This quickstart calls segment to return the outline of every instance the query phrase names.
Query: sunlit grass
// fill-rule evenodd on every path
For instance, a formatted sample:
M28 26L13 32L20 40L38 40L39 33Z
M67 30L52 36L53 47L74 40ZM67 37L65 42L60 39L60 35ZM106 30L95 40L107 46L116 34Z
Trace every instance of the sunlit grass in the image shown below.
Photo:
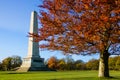
M0 72L0 80L120 80L120 71L110 71L110 73L113 78L108 78L110 79L104 78L98 78L97 76L98 72L96 71L55 71L51 72L53 71L38 72L2 72L4 71Z

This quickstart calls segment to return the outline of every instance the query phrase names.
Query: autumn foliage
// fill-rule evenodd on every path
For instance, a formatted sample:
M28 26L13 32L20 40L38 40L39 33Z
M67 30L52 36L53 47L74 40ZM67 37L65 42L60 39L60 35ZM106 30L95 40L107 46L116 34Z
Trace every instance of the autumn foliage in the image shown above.
M45 48L55 50L60 50L65 52L66 53L80 54L92 53L101 52L109 48L112 44L119 43L120 41L120 28L118 23L119 23L120 16L119 12L120 13L119 7L120 1L116 0L44 0L44 1L43 5L40 5L40 9L41 9L39 18L42 25L42 28L39 29L39 37L37 38L39 41L44 40L47 42L49 42L49 44L45 44L41 45L40 44L41 48Z
M33 37L36 38L37 41L45 41L45 43L41 44L40 43L40 48L42 48L52 50L59 50L64 52L64 54L69 54L67 53L74 54L80 54L85 55L97 53L100 53L100 62L99 66L104 66L99 68L99 77L109 77L108 64L108 59L110 54L120 54L120 49L115 52L116 51L112 51L119 45L120 41L120 0L44 0L42 5L39 6L40 10L40 12L39 19L42 26L39 30L39 34L36 36Z
M47 64L50 69L56 69L57 61L58 60L54 57L51 57L48 61L48 63Z

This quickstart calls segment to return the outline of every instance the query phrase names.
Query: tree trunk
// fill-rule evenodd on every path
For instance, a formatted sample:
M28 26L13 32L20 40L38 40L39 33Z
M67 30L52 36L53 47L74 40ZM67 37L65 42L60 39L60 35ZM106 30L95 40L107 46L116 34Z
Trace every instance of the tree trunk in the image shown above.
M109 53L106 51L102 52L104 53L100 53L99 67L99 72L98 77L109 77L109 69L108 65Z

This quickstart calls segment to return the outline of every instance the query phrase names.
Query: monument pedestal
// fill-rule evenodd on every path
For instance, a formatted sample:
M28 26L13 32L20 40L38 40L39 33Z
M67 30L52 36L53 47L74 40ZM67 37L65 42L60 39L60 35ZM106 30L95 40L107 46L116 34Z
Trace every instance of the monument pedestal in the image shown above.
M44 58L36 57L26 57L28 58L24 58L23 61L22 65L21 65L20 69L17 70L19 71L25 71L23 72L32 71L44 71L48 70L44 63Z

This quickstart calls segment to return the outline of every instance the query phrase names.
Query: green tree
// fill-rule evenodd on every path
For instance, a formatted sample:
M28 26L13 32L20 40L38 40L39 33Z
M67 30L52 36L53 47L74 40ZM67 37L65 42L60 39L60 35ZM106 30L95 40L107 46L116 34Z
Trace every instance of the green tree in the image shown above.
M73 61L72 55L67 55L65 59L66 61L66 69L69 70L73 70L75 68L74 63L74 59Z
M8 57L3 60L2 62L2 66L3 70L14 70L15 68L20 66L22 62L22 61L20 56L11 56L13 57Z
M12 58L11 61L12 69L17 68L15 67L20 67L21 63L22 65L22 60L20 56L15 56L17 55L10 57Z
M74 62L75 68L75 69L79 70L83 70L86 69L85 64L82 60L78 60Z
M86 64L86 68L90 70L98 70L99 66L99 60L93 59L89 60Z
M2 70L2 63L0 61L0 70Z
M118 58L119 57L110 57L109 60L109 69L111 70L115 70L116 66L116 62Z
M110 54L115 54L116 54L113 50L112 52L114 53L110 53L109 50L109 49L113 49L117 47L113 45L116 44L117 46L120 42L120 24L119 20L120 10L119 11L120 5L120 1L118 0L43 0L43 4L39 6L40 8L40 16L39 18L42 26L43 27L39 29L39 34L37 35L33 35L34 38L38 41L46 40L45 41L49 44L41 44L40 46L41 48L45 48L53 50L60 50L64 52L64 54L78 54L87 55L91 54L100 53L99 66L99 72L98 76L101 77L109 77L109 72L108 61Z
M66 68L66 64L65 59L60 59L59 61L58 59L57 68L59 70L65 70Z
M3 70L8 71L6 70L11 70L12 68L11 62L12 58L10 57L5 58L2 62L2 64Z
M116 65L115 68L116 70L120 70L120 57L118 57L118 58L115 65Z

